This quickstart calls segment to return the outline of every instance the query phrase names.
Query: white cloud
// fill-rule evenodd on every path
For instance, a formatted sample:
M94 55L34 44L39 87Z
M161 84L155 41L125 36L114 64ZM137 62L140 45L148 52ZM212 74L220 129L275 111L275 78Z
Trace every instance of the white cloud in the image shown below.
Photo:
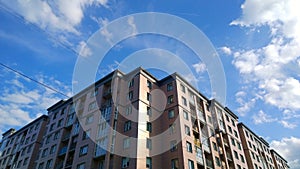
M241 17L231 23L231 25L238 25L258 29L262 25L270 27L270 40L268 44L260 48L247 50L240 50L234 53L234 57L233 64L244 78L245 85L249 84L257 86L255 93L259 93L264 102L283 110L292 110L289 112L294 112L300 110L300 105L297 103L300 98L300 82L298 77L295 77L295 73L288 70L287 67L296 67L300 69L298 62L300 58L300 28L300 14L295 6L300 5L298 1L292 0L280 1L282 0L267 0L262 2L257 0L246 0L242 7L243 13Z
M228 47L226 46L224 46L220 48L223 53L227 55L231 55L232 54L232 50Z
M130 27L128 28L132 29L130 31L132 32L131 35L136 35L138 32L134 21L134 17L132 16L130 16L127 21L127 22Z
M50 1L37 0L33 1L2 1L3 4L11 11L17 14L22 16L25 20L38 26L42 29L51 31L52 32L67 32L73 33L78 35L80 33L76 28L81 22L84 17L84 10L88 7L94 5L101 5L107 8L107 0L80 0L66 1L62 0Z
M282 156L287 160L290 167L291 168L300 168L300 161L299 157L300 147L300 138L292 137L288 138L282 138L280 141L274 140L270 143L271 148L273 148Z
M266 114L266 113L261 110L256 115L252 116L253 119L255 124L256 124L268 123L273 122L278 120L276 118L272 118L271 116Z
M77 49L78 52L80 56L84 57L88 57L92 55L92 51L91 50L84 41L81 41L78 46Z
M0 86L1 91L0 96L0 112L1 116L0 121L0 130L4 131L8 128L15 127L19 127L24 125L33 120L42 114L46 113L46 109L55 103L63 98L63 97L52 91L43 87L39 86L35 86L35 84L31 82L14 75L8 74L7 73L7 77L11 77L12 80L4 82L5 84ZM53 88L57 89L66 93L70 93L70 90L68 86L52 77L48 77L40 74L37 79L42 82Z
M202 73L206 71L206 65L204 63L200 62L196 64L194 64L192 65L196 72L198 73Z
M235 94L236 100L236 102L241 106L237 108L237 112L242 116L245 116L251 109L255 104L257 99L258 98L254 98L247 100L246 99L247 93L244 91L240 91Z
M297 127L297 125L284 120L282 120L278 122L283 125L283 127L291 129L293 129Z

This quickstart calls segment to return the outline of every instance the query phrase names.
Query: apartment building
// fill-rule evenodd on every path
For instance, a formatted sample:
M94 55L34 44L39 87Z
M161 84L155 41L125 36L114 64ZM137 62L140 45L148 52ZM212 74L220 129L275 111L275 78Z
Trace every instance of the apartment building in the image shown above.
M268 142L263 139L263 138L258 136L245 125L243 123L239 123L238 126L239 131L241 138L242 143L245 153L249 168L260 169L266 168L271 169L275 169L275 164L272 158L271 153L271 151Z
M244 148L242 139L244 138L239 128L238 117L228 108L223 106L215 100L208 99L179 75L175 73L159 80L142 68L138 68L127 74L117 70L109 74L67 100L60 101L48 108L47 122L44 127L43 134L40 138L40 147L34 155L34 165L22 168L49 169L137 169L143 168L152 169L168 168L173 169L219 169L226 168L231 169L235 168L239 169L254 168L247 155L248 150ZM11 131L6 133L1 143L3 148L6 139ZM260 143L267 145L259 138Z
M9 169L13 168L15 169L19 168L21 169L30 168L35 168L36 166L35 160L36 162L38 152L41 147L41 143L43 136L45 133L46 126L48 119L47 115L43 115L30 123L23 127L17 131L15 129L11 129L4 133L2 138L0 151L1 152L0 163L0 169Z
M287 161L280 155L274 150L272 149L270 150L271 152L272 158L276 169L288 169L290 168Z

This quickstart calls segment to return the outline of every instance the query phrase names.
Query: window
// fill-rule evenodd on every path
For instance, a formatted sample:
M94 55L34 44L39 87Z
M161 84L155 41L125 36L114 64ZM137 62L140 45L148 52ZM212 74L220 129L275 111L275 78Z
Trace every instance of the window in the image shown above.
M190 136L190 128L189 127L185 125L185 134L189 136Z
M173 90L173 85L174 84L170 83L168 84L167 85L167 91L169 91Z
M133 91L130 91L127 96L128 100L132 100L133 98Z
M36 134L33 134L31 138L31 141L34 141L36 137Z
M168 111L168 115L169 119L174 118L175 114L173 109Z
M129 167L129 158L127 157L122 157L122 168L125 168Z
M230 133L232 133L232 129L228 124L228 129Z
M151 150L152 148L152 140L148 138L146 140L146 148Z
M51 154L55 153L56 149L56 145L53 145L50 150L50 154Z
M27 157L26 157L23 162L23 166L27 165L28 163L29 158Z
M213 147L216 152L217 150L217 146L215 142L213 142Z
M181 91L184 93L185 93L185 86L182 84L180 84Z
M188 112L187 112L183 110L183 113L184 119L189 120Z
M229 117L228 115L225 115L227 121L230 122Z
M146 157L146 168L152 169L152 158L150 157Z
M132 113L132 109L131 105L129 106L127 106L126 109L126 115L128 115Z
M95 101L91 103L90 103L88 107L88 111L90 111L95 109L97 104L96 105L96 101Z
M241 169L241 167L238 163L237 165L237 168L240 169Z
M249 138L249 135L247 131L245 131L247 137Z
M123 141L123 148L126 149L130 147L130 138L124 138Z
M235 126L235 121L232 119L231 118L232 125Z
M194 169L194 162L192 160L188 160L188 168L190 169Z
M239 159L238 154L235 150L234 152L234 155L236 159Z
M234 130L234 134L236 138L238 138L238 134L236 130Z
M177 150L177 141L176 140L172 140L170 143L170 150L171 152Z
M177 157L176 159L172 159L171 162L171 169L179 169L179 163Z
M57 124L57 127L61 127L63 122L63 119L60 119Z
M211 116L208 115L207 118L208 116L208 121L211 125L212 124L212 120Z
M252 145L250 141L248 141L249 147L252 148Z
M85 169L85 163L80 163L82 164L78 164L76 168L77 169Z
M171 96L168 96L167 101L168 104L172 104L174 102L173 95L169 95Z
M106 128L106 124L108 123L105 122L103 122L99 124L98 133L98 137L102 136Z
M33 144L29 145L27 149L27 153L30 153L33 145L31 145Z
M151 108L147 106L147 115L152 116L152 112Z
M52 135L50 135L46 137L45 144L48 144L50 140L51 136Z
M95 88L92 92L91 90L90 98L95 97L98 93L98 88Z
M126 121L124 125L124 132L131 130L131 121Z
M152 99L151 97L151 94L147 92L147 99L150 103Z
M128 86L129 88L134 86L134 79L131 79L128 84Z
M147 122L146 130L150 132L152 132L152 124L149 122Z
M231 142L234 147L235 145L235 141L232 137L231 139Z
M91 130L90 129L88 130L84 132L83 131L83 135L82 140L88 139L90 136Z
M220 159L217 157L215 157L215 159L216 165L220 167L221 165Z
M186 97L185 99L182 95L182 104L186 106L187 106L187 104Z
M150 89L152 89L152 85L151 81L147 80L147 87Z
M81 147L80 146L79 156L82 156L87 154L88 152L88 145L86 145Z
M48 169L52 168L52 166L53 160L51 159L47 161L46 165L46 169Z
M192 153L192 144L191 143L187 141L186 143L187 149L188 152Z
M240 158L243 163L245 162L244 157L244 156L240 154Z
M175 124L174 123L170 125L169 126L169 132L170 134L174 134L175 132Z
M52 131L54 129L55 123L51 124L49 131Z
M48 148L47 148L43 150L42 153L42 157L44 157L48 155Z
M43 169L44 165L43 161L42 163L41 163L38 165L38 169ZM19 162L17 168L21 167L19 165L19 164Z
M53 115L53 119L54 121L57 117L58 112L55 112Z
M59 132L61 131L56 131L58 132L55 132L53 140L55 140L59 138Z
M86 124L89 124L93 122L93 114L86 117Z
M238 141L237 143L237 146L240 151L241 149L241 145Z

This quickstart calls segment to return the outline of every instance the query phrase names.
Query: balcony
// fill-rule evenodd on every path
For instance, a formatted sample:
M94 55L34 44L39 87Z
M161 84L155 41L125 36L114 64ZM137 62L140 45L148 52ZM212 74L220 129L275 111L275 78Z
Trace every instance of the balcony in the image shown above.
M68 141L70 137L70 133L66 133L68 134L65 134L62 140L62 142L67 142Z
M106 154L106 151L102 148L100 146L96 146L95 157L93 158L97 158Z
M69 151L74 151L76 147L76 143L72 143L70 146Z
M204 161L202 157L200 157L196 156L196 160L198 164L203 165L204 165Z
M204 123L206 123L206 122L205 118L204 113L203 113L199 110L197 110L197 114L200 121Z
M213 162L210 160L206 159L206 167L210 169L211 169L215 168L213 166Z
M194 142L195 146L200 147L201 147L201 143L199 139L194 139Z
M67 146L64 147L59 151L58 156L62 156L66 154L67 150Z
M104 90L102 97L103 95L103 98L107 99L111 97L112 95L112 91L113 90L109 89L105 91Z
M197 133L199 133L199 129L197 125L193 125L193 131Z
M226 154L228 161L233 161L232 157L230 153L226 152Z
M202 146L203 150L209 153L212 152L210 150L210 146L207 144L203 144Z

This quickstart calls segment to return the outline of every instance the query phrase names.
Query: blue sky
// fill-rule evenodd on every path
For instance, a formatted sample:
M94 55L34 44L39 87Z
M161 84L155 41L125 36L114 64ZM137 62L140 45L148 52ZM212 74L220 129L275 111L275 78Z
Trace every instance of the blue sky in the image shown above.
M145 12L156 12L170 14L185 20L195 26L205 34L212 44L217 52L223 67L226 79L225 89L227 94L225 105L237 114L244 123L259 135L264 137L280 153L289 160L290 165L294 168L300 168L300 130L299 126L300 112L300 15L297 8L300 4L295 0L266 0L262 2L257 0L247 1L236 0L228 1L129 1L101 0L81 0L71 1L56 0L52 2L38 0L34 1L18 1L0 0L0 47L1 53L0 62L7 65L68 95L72 96L72 85L79 83L73 79L74 71L79 53L88 54L89 39L97 33L108 39L115 35L108 29L103 29L113 21L124 16ZM134 65L146 66L137 59L145 60L150 57L147 49L151 49L160 59L157 64L163 67L163 63L172 63L168 57L178 57L177 60L183 61L195 79L186 74L186 78L197 86L202 93L211 98L212 94L210 81L207 71L208 67L190 48L174 38L155 34L143 34L127 38L111 47L98 68L95 79L99 78L116 68L130 68ZM40 115L46 113L46 108L64 97L13 73L0 66L1 87L0 106L0 132L12 127L18 128ZM128 23L137 34L140 29L134 29L137 24L137 20L132 20ZM169 65L173 71L177 69L176 65ZM203 45L203 41L198 40L199 46Z

